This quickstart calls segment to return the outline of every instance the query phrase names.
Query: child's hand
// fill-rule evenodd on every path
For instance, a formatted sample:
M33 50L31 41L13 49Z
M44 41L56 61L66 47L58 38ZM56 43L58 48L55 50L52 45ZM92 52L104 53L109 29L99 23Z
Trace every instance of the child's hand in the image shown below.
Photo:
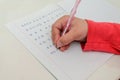
M88 26L86 21L82 19L77 18L75 17L72 21L70 27L70 28L66 34L62 36L61 35L66 26L69 16L63 16L63 17L59 19L53 24L52 29L52 39L54 44L58 49L59 47L61 51L63 51L67 49L68 49L69 46L71 42L76 41L80 41L81 42L86 40L88 30Z

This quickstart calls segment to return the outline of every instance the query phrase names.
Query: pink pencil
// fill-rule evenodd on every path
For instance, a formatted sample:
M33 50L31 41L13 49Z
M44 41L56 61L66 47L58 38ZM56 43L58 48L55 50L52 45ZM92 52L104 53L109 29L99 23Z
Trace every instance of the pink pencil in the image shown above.
M62 36L65 35L66 32L70 26L72 19L73 19L75 14L76 14L78 6L81 1L82 0L76 0L76 1L73 8L72 8L69 19L68 20L66 27L63 32L62 35Z

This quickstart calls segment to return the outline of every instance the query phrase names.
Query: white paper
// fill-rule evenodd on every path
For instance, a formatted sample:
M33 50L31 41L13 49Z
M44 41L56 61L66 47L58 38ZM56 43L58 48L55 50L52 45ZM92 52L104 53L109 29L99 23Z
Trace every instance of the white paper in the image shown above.
M51 5L35 13L25 17L25 18L20 19L8 24L7 23L7 28L16 36L31 53L51 74L58 80L86 80L91 74L108 60L112 55L112 54L103 53L99 52L84 52L82 51L79 43L73 43L69 49L63 53L64 52L61 52L54 47L51 40L51 25L60 17L66 14L66 8L62 7L65 3L62 5L57 5L59 4L53 5ZM89 16L85 13L83 13L84 17L87 16ZM81 5L83 5L82 2ZM91 15L90 17L92 17ZM93 17L95 17L94 15ZM103 19L104 21L104 18Z

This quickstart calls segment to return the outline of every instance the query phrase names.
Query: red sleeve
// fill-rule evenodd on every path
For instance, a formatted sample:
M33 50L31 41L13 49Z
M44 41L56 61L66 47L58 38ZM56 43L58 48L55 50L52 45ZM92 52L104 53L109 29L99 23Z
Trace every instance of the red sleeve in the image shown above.
M88 25L88 34L86 43L84 45L83 50L86 51L92 51L90 50L97 51L108 52L114 54L120 54L120 24L114 23L100 22L96 22L88 20L87 19Z

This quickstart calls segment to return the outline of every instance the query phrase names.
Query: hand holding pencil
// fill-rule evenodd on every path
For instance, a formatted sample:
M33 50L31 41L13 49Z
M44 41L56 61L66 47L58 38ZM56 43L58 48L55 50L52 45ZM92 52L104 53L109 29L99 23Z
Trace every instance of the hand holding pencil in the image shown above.
M77 40L77 41L81 41L84 40L87 34L87 25L86 21L81 19L77 18L74 17L77 11L78 5L79 5L81 0L76 0L76 1L71 11L70 16L64 16L56 21L52 27L52 38L54 45L62 51L67 50L70 44L70 43Z
M75 16L71 22L70 26L71 26L64 35L60 35L62 34L64 29L65 29L67 22L69 18L69 16L64 16L62 17L55 22L52 27L52 38L54 45L62 51L63 51L69 48L70 44L74 41L82 42L86 40L88 30L88 26L86 21L82 19L76 17Z

